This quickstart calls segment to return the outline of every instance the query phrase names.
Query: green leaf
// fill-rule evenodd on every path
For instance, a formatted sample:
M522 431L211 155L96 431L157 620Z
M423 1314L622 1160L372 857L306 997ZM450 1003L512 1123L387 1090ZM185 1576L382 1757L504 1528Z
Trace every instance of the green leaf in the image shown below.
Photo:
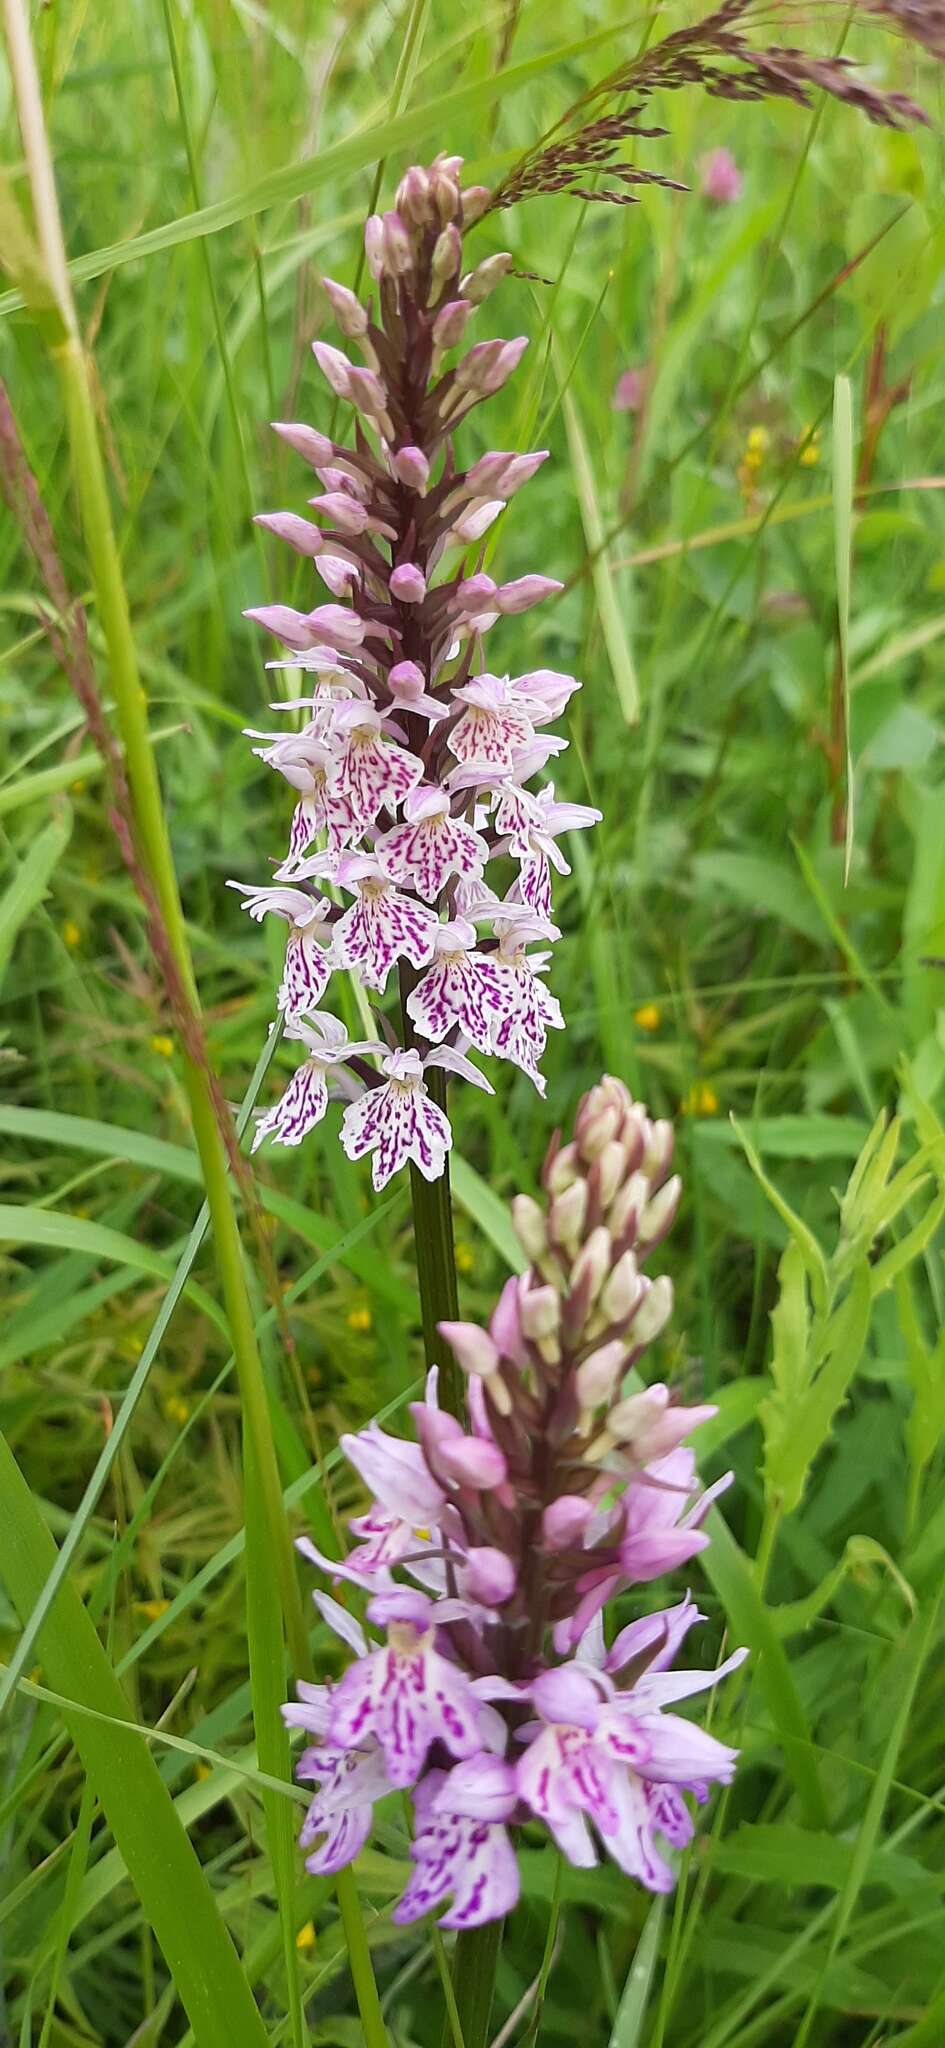
M819 1829L828 1825L828 1813L816 1766L816 1754L806 1716L773 1618L757 1589L749 1564L718 1511L712 1509L705 1525L711 1540L700 1561L725 1609L735 1641L753 1651L750 1669L760 1687L783 1750L787 1771L795 1784L806 1825Z
M119 1264L169 1283L173 1280L175 1269L172 1258L152 1250L124 1233L92 1220L28 1206L0 1205L0 1243L83 1253L94 1259ZM186 1292L228 1342L229 1332L226 1317L215 1300L196 1282L187 1280Z
M509 1210L470 1163L454 1152L450 1159L450 1177L452 1193L513 1272L524 1272L527 1263L511 1224Z
M787 1514L797 1507L803 1495L810 1467L830 1435L832 1424L858 1366L868 1331L872 1298L870 1269L865 1259L856 1268L848 1294L823 1327L810 1330L803 1298L803 1275L798 1279L800 1252L782 1281L782 1296L774 1316L775 1344L772 1366L776 1388L760 1412L765 1435L765 1484L769 1495Z
M68 805L63 805L58 813L33 842L26 856L18 866L0 901L0 984L3 979L18 933L34 910L44 899L49 881L70 839L73 813Z
M827 1266L821 1249L809 1228L796 1214L764 1171L757 1153L742 1126L732 1115L731 1123L755 1177L801 1251L810 1278L815 1307L819 1309L825 1307L828 1294Z
M55 1691L109 1718L108 1725L78 1714L63 1713L66 1723L175 1982L200 2048L265 2048L266 2031L215 1900L151 1754L133 1726L114 1725L134 1722L130 1706L74 1586L67 1578L40 1634L39 1651ZM0 1436L0 1571L11 1599L24 1623L42 1594L57 1554L27 1485L4 1439Z
M696 855L692 864L696 884L700 894L722 891L732 896L755 915L766 915L822 946L828 935L816 909L807 903L798 890L796 874L788 861L757 853L745 854L729 850Z
M640 2048L643 2038L642 2031L652 1988L666 1903L664 1896L656 1896L652 1903L627 1976L610 2039L610 2048Z
M630 640L625 619L626 602L619 594L619 574L611 565L606 546L597 485L579 412L571 391L564 390L562 404L572 468L574 473L599 620L621 713L627 726L632 727L638 723L640 711L639 688ZM561 376L560 357L555 350L555 359Z
M832 457L834 533L838 620L838 635L846 790L845 800L844 882L848 882L852 855L854 826L854 781L851 740L849 653L851 588L853 549L854 437L852 385L847 375L837 375L834 386Z

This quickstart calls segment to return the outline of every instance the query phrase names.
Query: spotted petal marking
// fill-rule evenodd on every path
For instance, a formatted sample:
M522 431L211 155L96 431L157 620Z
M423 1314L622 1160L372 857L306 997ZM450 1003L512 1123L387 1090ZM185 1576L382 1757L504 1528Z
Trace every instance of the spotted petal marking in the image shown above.
M419 1033L431 1043L441 1043L456 1025L477 1049L487 1054L492 1051L494 1034L505 1012L500 970L489 957L471 951L442 954L436 959L408 998L407 1011Z
M434 1908L451 1892L455 1903L439 1922L442 1927L462 1929L505 1917L518 1901L520 1885L518 1864L504 1825L452 1814L429 1813L410 1847L415 1868L392 1917L397 1924L408 1924Z
M350 802L362 828L374 823L382 809L395 810L422 777L423 765L417 757L393 743L382 739L371 725L352 729L338 763L337 790Z
M382 841L379 849L394 880L406 883L429 903L436 901L452 874L468 878L481 876L488 854L486 843L467 821L443 812L414 822L405 822L393 828Z
M367 986L383 991L391 968L402 957L418 968L426 964L431 956L438 921L434 912L397 891L391 883L369 877L359 888L357 899L334 927L332 953L334 965L357 968Z
M401 1649L391 1643L359 1660L343 1675L334 1694L329 1739L341 1748L362 1747L371 1735L381 1747L390 1784L402 1789L416 1783L432 1743L440 1740L457 1759L478 1753L481 1746L478 1704L463 1673L421 1640L413 1650Z
M428 1182L437 1179L444 1170L446 1155L452 1144L452 1133L446 1114L432 1101L421 1081L392 1080L370 1091L346 1109L342 1122L341 1142L349 1158L356 1159L373 1152L372 1177L375 1190L380 1192L395 1172L411 1160Z
M370 1833L373 1816L373 1802L391 1789L379 1747L373 1743L363 1749L350 1750L325 1743L304 1750L295 1772L301 1782L312 1782L319 1788L309 1805L299 1838L301 1847L306 1848L321 1834L325 1839L306 1859L306 1868L315 1874L328 1874L344 1868L359 1853Z
M251 1149L253 1153L267 1136L273 1136L274 1142L289 1146L299 1145L308 1132L324 1117L328 1102L328 1090L323 1066L309 1058L298 1067L281 1098L273 1107L258 1118Z
M294 1021L316 1008L331 978L331 967L326 949L317 940L315 927L290 930L286 950L283 980L278 992L278 1005L289 1021Z
M493 709L474 704L468 706L447 736L447 744L457 761L464 765L475 763L482 766L484 773L507 774L513 770L516 750L526 746L534 737L533 727L526 711L512 704Z

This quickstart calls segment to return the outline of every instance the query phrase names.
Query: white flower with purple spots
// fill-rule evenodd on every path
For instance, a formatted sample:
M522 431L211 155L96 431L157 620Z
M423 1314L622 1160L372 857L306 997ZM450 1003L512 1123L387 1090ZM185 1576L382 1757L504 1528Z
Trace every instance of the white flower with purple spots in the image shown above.
M483 771L479 779L486 781L509 774L513 769L516 750L527 747L534 737L534 726L527 703L519 694L519 685L510 678L483 674L452 693L452 704L466 707L447 735L447 747L464 768L475 766Z
M567 831L585 829L600 821L602 813L589 806L560 802L555 799L553 784L547 784L534 794L510 781L501 786L494 820L496 830L505 840L504 848L520 862L517 892L521 901L543 919L550 919L552 901L551 866L562 874L570 874L570 867L557 843L558 836Z
M378 852L393 880L407 884L428 903L435 902L453 875L468 879L481 876L489 851L481 835L463 817L451 815L450 795L435 786L422 785L410 791L403 804L404 822L394 826L379 843Z
M392 1790L384 1765L383 1753L372 1737L360 1748L343 1748L326 1740L331 1714L332 1687L298 1681L296 1700L283 1706L281 1715L288 1728L300 1727L317 1740L303 1751L294 1770L298 1781L317 1787L300 1831L300 1846L307 1849L319 1835L324 1838L306 1859L306 1867L315 1874L332 1874L349 1864L364 1845L371 1831L374 1801ZM314 1596L325 1621L359 1657L367 1655L368 1644L359 1623L326 1594Z
M345 856L337 865L336 878L340 885L354 894L356 899L333 928L332 955L333 965L357 969L365 985L382 992L392 967L403 958L418 970L431 959L438 919L435 911L398 890L384 862L366 855Z
M549 1028L564 1029L564 1019L559 1003L540 978L550 956L547 952L529 955L526 948L534 938L547 935L547 927L529 911L514 918L508 912L516 907L504 904L502 919L495 922L499 948L492 957L500 982L502 1012L493 1031L492 1051L524 1070L541 1096L545 1094L545 1082L537 1065L544 1051Z
M410 1853L415 1869L391 1917L399 1925L408 1924L437 1907L452 1893L453 1904L440 1920L441 1927L461 1929L503 1918L517 1904L520 1888L518 1863L504 1824L517 1804L514 1769L498 1757L479 1755L459 1763L450 1772L430 1771L415 1789L414 1805L417 1827Z
M387 1643L360 1656L344 1675L332 1693L328 1740L342 1750L365 1749L372 1737L381 1748L390 1784L401 1789L416 1783L433 1743L441 1743L457 1759L474 1756L483 1748L483 1711L464 1673L435 1649L435 1604L420 1592L400 1588L374 1597L368 1608L368 1619L387 1628Z
M276 914L289 924L283 978L277 997L278 1005L290 1022L296 1021L316 1008L330 980L331 970L322 928L331 908L327 899L314 896L301 889L275 885L259 887L231 880L227 885L240 891L244 898L243 906L257 923L268 914Z
M326 832L328 848L336 854L352 844L362 831L359 813L348 795L338 788L336 757L325 736L325 711L320 711L300 733L282 736L257 733L255 737L269 739L273 744L253 750L269 765L277 769L300 796L290 826L288 859L281 873L297 862L320 830Z
M417 1031L431 1043L441 1043L455 1027L478 1050L486 1054L492 1051L493 1034L503 1014L504 1000L501 977L490 955L478 952L475 926L461 917L439 927L435 937L433 962L409 996L406 1009Z
M384 1054L386 1048L378 1041L349 1041L343 1023L326 1012L315 1012L310 1022L295 1021L287 1027L286 1037L297 1040L305 1047L307 1056L300 1064L279 1101L269 1110L259 1116L251 1150L255 1151L265 1138L272 1136L275 1142L287 1146L298 1145L306 1135L324 1116L328 1103L328 1070L356 1056Z
M422 777L423 765L417 757L384 736L381 715L373 706L351 700L338 706L333 715L332 742L336 749L335 786L339 795L347 799L357 816L362 830L373 824L382 810L395 811Z
M386 1081L347 1107L341 1125L341 1143L350 1159L373 1153L372 1176L375 1191L381 1191L393 1174L410 1161L429 1182L441 1176L453 1135L446 1115L431 1098L424 1082L424 1070L432 1065L448 1066L491 1094L491 1086L469 1061L448 1049L427 1056L424 1061L414 1049L387 1054L382 1063Z

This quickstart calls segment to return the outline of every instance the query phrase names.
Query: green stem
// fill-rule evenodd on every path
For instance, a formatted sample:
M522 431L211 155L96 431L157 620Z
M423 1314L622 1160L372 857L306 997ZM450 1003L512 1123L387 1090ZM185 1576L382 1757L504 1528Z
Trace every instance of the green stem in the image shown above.
M503 1930L502 1921L493 1921L479 1928L466 1930L458 1935L453 1960L453 1989L461 2026L464 2048L486 2048L489 2038L495 1983ZM454 2034L448 2015L441 2048L453 2048Z

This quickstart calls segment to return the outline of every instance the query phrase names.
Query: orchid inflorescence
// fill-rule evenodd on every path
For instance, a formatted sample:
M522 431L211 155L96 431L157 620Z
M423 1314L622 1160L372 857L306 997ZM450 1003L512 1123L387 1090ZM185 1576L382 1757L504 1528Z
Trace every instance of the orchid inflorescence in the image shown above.
M340 329L360 350L363 366L318 340L313 351L332 391L356 416L355 445L343 446L304 424L278 424L275 431L313 466L324 491L310 501L315 520L288 511L261 515L259 523L311 560L334 600L303 613L277 603L249 613L292 651L272 668L305 671L309 695L281 700L272 708L305 714L299 731L252 733L260 755L297 793L286 858L266 886L234 883L254 919L274 914L289 926L279 1006L305 1057L280 1101L259 1120L256 1138L296 1145L326 1111L330 1071L348 1100L341 1141L352 1159L371 1152L377 1189L409 1159L430 1181L442 1173L452 1132L428 1083L440 1067L492 1090L468 1050L511 1060L544 1092L539 1065L549 1027L563 1027L562 1010L542 978L557 931L551 920L551 868L569 872L558 838L598 820L599 811L557 799L553 782L527 786L567 743L549 730L578 686L574 677L543 668L515 678L482 671L482 638L501 616L523 612L561 585L540 574L498 585L481 567L468 575L466 557L547 454L488 452L463 473L455 468L453 433L474 407L504 384L525 349L526 339L482 341L444 368L473 314L510 267L508 254L491 255L464 275L462 233L489 200L483 188L459 188L460 158L440 157L428 170L412 167L400 183L395 210L367 220L364 245L378 300L376 311L339 283L323 281ZM353 1043L338 1020L318 1009L334 969L353 970L363 988L383 996L393 967L399 967L401 1020L378 1017L379 1035ZM516 878L501 896L484 879L488 862L510 857Z
M438 1405L435 1370L414 1413L416 1441L394 1438L374 1423L341 1444L373 1498L369 1510L351 1523L356 1545L343 1563L326 1558L304 1537L298 1547L327 1574L367 1593L367 1623L385 1634L379 1642L331 1595L315 1592L318 1611L355 1655L338 1683L301 1684L284 1718L314 1739L298 1761L298 1777L315 1788L302 1832L309 1870L333 1873L351 1861L369 1838L375 1802L394 1790L413 1792L413 1872L392 1917L408 1923L453 1896L441 1925L468 1928L505 1915L519 1896L519 1872L509 1829L542 1822L570 1863L589 1867L598 1859L591 1827L622 1870L656 1892L672 1888L674 1873L664 1851L687 1845L694 1826L684 1793L704 1802L711 1782L730 1782L736 1751L666 1707L713 1684L743 1660L738 1651L715 1671L671 1671L674 1657L699 1614L691 1598L631 1621L607 1645L603 1609L616 1596L685 1563L706 1545L703 1517L728 1478L699 1495L688 1434L716 1411L675 1405L664 1383L642 1388L627 1379L671 1313L671 1283L640 1270L673 1221L681 1187L671 1174L672 1132L609 1077L583 1098L570 1144L550 1149L542 1173L544 1203L518 1196L512 1218L529 1266L505 1284L487 1330L463 1321L439 1324L465 1379L466 1425Z

